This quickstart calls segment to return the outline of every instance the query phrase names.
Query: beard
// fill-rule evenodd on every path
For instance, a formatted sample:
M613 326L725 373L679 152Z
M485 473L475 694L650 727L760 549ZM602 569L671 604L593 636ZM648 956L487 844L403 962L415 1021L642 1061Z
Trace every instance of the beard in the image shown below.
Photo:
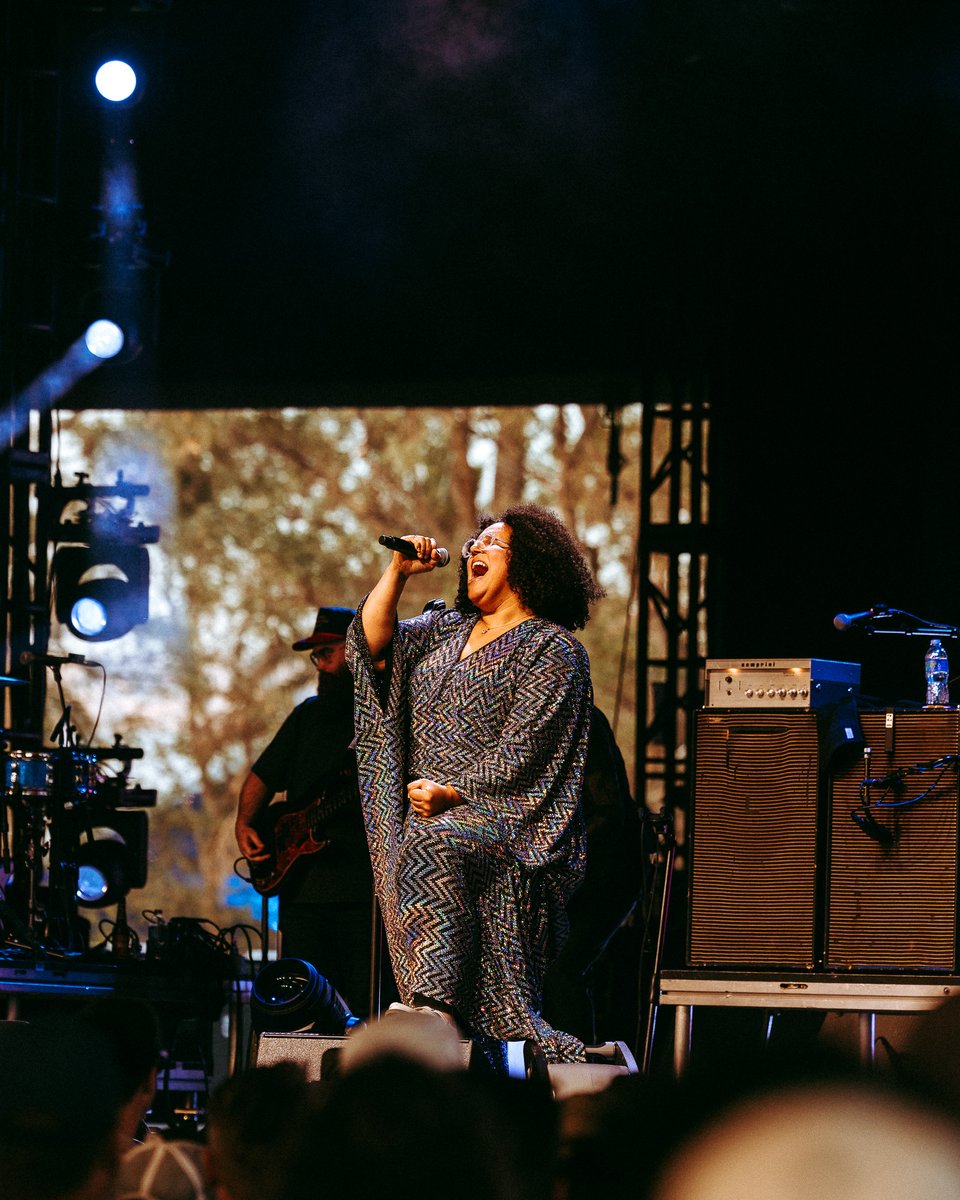
M353 678L348 668L345 666L340 670L334 673L324 672L318 672L316 692L318 698L325 706L335 709L342 707L352 707L353 701Z

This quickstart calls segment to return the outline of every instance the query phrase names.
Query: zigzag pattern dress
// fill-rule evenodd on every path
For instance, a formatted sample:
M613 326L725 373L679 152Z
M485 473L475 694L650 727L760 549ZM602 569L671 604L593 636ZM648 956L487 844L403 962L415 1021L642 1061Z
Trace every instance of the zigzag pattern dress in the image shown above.
M558 950L566 929L565 904L584 874L584 837L579 804L593 695L586 650L566 629L538 618L529 619L461 660L461 652L477 619L447 609L397 623L385 675L374 672L359 614L348 634L347 653L355 681L357 745L361 792L376 887L397 984L405 1004L420 996L452 1006L474 1038L537 1039L551 1062L583 1059L583 1043L553 1028L539 1016L543 972ZM420 818L406 806L406 783L422 776L457 788L467 802L432 818Z

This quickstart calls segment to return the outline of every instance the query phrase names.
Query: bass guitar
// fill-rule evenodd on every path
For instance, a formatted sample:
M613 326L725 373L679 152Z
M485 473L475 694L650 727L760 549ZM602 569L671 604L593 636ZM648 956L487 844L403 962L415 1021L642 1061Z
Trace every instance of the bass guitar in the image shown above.
M323 825L336 813L351 803L359 804L355 757L351 752L341 767L330 775L319 797L304 807L291 810L280 804L269 806L260 829L269 857L258 862L247 860L250 873L250 881L260 895L269 897L276 894L291 869L300 858L324 851L333 840L322 835Z

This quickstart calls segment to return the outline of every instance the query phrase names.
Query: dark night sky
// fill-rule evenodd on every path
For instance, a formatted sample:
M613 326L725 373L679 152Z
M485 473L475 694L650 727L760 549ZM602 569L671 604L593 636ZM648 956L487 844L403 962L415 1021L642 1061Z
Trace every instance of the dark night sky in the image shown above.
M180 81L168 129L179 131L172 171L162 180L175 254L167 289L165 333L179 356L218 375L226 368L253 378L315 379L319 376L417 377L590 367L627 351L636 320L626 305L636 274L629 157L624 142L629 96L621 64L609 78L603 71L626 19L619 5L592 11L568 3L470 4L355 2L336 4L286 3L280 22L227 17L222 4L171 13L175 55L203 40L212 8L224 11L212 74L200 77L191 50L171 73Z
M881 373L942 354L956 324L960 26L955 5L844 0L719 4L705 0L517 0L512 4L439 0L283 0L282 4L204 0L138 20L159 75L132 117L151 242L172 256L162 281L159 351L150 366L169 382L200 378L279 383L334 378L414 378L614 369L706 358L715 370L799 360L854 372L872 357Z

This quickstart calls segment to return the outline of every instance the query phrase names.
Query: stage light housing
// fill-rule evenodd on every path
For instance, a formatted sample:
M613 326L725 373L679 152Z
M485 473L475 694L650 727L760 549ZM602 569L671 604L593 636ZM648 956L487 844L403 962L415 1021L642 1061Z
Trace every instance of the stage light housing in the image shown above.
M122 637L136 626L147 621L149 616L149 556L145 546L110 542L96 542L88 546L60 546L55 552L53 564L56 616L76 637L88 641L107 641Z
M250 1000L251 1019L256 1032L302 1032L309 1031L339 1035L360 1024L331 983L309 961L293 958L282 958L263 967L253 981Z
M79 907L102 908L115 904L132 890L146 885L147 877L148 814L140 809L96 814L93 819L100 823L92 827L93 839L81 841L76 859L77 875L76 899Z

